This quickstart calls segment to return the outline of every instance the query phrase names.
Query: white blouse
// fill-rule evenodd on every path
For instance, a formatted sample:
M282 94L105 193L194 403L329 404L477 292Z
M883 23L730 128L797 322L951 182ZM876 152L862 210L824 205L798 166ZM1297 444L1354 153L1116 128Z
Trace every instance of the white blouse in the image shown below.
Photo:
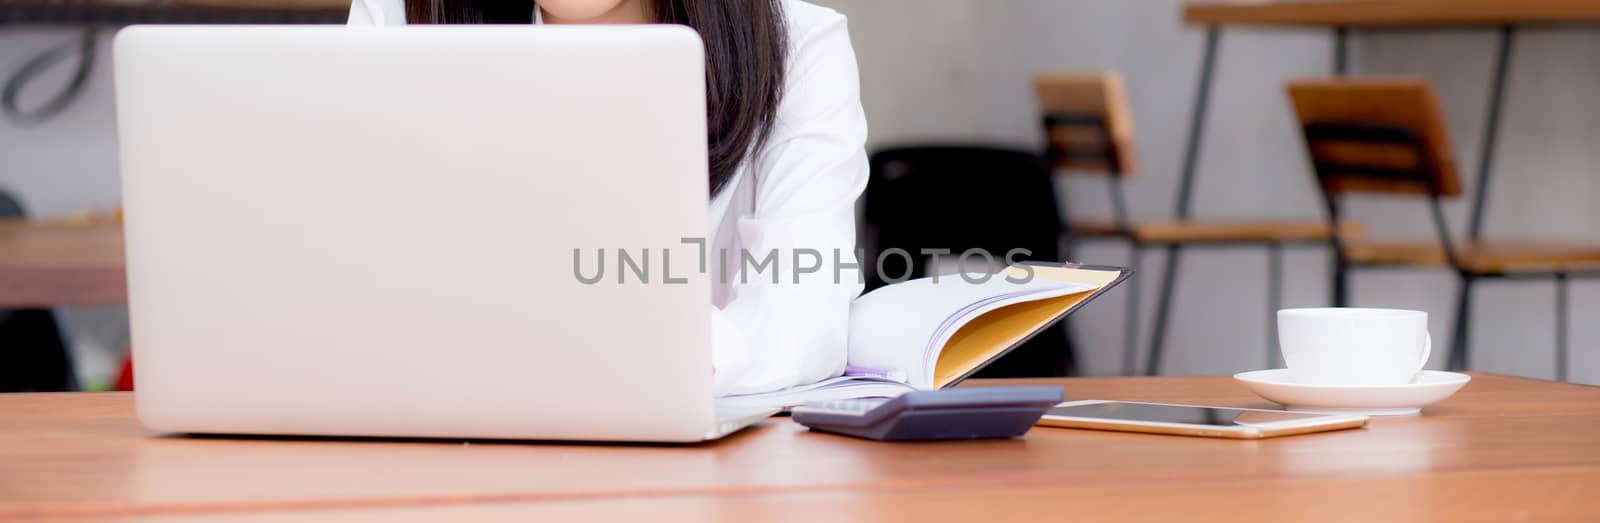
M782 0L790 41L785 90L768 143L741 164L725 188L711 200L708 247L713 285L711 316L716 390L719 395L765 392L840 375L845 367L850 302L862 290L855 252L854 204L867 181L866 120L860 103L857 65L842 13L798 0ZM404 26L404 0L353 0L350 25ZM776 252L776 263L759 271L739 262L742 251L759 260ZM727 252L728 269L720 267L718 252Z

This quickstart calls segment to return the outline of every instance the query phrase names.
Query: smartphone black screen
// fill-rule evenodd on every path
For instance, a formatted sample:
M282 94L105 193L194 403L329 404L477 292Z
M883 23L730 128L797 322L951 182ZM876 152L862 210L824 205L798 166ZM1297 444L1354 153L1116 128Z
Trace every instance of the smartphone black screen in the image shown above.
M1224 426L1237 426L1261 423L1304 419L1326 416L1322 414L1249 410L1209 407L1178 406L1125 402L1104 403L1051 408L1045 415L1087 418Z

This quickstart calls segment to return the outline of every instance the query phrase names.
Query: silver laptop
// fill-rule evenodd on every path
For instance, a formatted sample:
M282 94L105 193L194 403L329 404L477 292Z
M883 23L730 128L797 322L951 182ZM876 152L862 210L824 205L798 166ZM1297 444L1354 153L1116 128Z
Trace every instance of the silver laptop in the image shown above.
M116 37L115 74L126 218L129 289L139 417L150 429L173 432L683 442L716 438L768 415L769 411L721 413L714 407L709 339L710 278L698 272L695 239L707 232L707 166L702 51L697 35L681 27L447 27L413 28L163 27L127 28ZM617 267L622 251L645 271Z

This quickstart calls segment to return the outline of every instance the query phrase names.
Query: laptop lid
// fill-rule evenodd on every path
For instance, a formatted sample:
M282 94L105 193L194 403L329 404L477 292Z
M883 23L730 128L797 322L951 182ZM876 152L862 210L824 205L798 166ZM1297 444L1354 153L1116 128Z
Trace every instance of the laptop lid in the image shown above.
M696 33L681 27L406 27L142 27L121 31L115 45L116 91L124 188L132 332L140 419L152 429L188 432L672 441L698 440L713 426L707 278L694 270L700 253L682 239L706 236L707 168L702 50Z

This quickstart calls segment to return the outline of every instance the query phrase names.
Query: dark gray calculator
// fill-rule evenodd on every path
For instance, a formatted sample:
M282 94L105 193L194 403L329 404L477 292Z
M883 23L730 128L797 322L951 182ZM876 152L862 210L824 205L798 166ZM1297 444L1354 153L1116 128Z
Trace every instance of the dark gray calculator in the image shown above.
M793 420L814 430L884 441L899 441L1010 438L1025 434L1048 409L1063 401L1062 388L1046 386L1021 386L1017 387L980 387L909 392L894 398L874 398L815 402L791 409Z

